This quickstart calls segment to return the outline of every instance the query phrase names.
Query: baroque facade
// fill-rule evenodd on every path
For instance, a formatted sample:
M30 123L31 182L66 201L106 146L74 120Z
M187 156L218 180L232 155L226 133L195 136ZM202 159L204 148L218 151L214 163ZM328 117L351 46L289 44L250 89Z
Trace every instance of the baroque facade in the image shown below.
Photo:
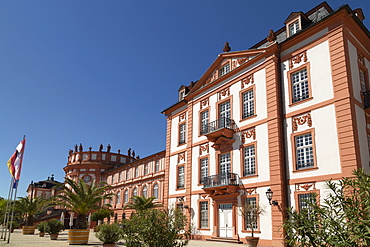
M282 28L276 31L270 30L268 37L247 50L231 51L229 45L225 45L224 50L198 81L179 88L179 101L163 111L167 119L166 150L141 159L129 151L125 154L111 152L110 145L105 152L101 144L99 151L84 151L81 145L70 150L67 166L63 168L67 177L74 179L81 178L89 184L92 180L108 182L116 196L111 202L114 212L114 220L120 220L131 215L131 211L123 208L130 198L136 195L149 197L154 196L162 205L180 208L186 215L197 238L218 240L225 238L242 242L251 232L240 215L239 208L246 204L263 207L265 212L253 226L254 234L260 238L260 244L266 246L283 246L282 224L286 216L285 207L303 208L307 199L319 201L326 196L325 181L332 179L337 180L351 175L352 170L359 168L369 169L370 111L370 77L370 33L362 22L364 16L361 9L352 10L347 4L334 10L325 2L306 12L293 12L287 17ZM272 199L267 199L266 192L273 192ZM313 198L312 192L317 194L319 198Z

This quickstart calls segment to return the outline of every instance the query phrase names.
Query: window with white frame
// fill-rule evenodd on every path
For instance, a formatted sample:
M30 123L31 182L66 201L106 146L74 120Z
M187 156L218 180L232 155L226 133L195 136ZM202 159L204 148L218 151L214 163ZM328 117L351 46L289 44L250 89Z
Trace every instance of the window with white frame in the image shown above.
M124 202L122 203L128 203L129 199L129 193L127 189L124 194Z
M297 20L295 21L289 25L289 32L290 36L294 35L296 33L300 30L299 20Z
M135 177L136 179L139 175L139 168L137 167L135 167Z
M117 197L116 204L120 204L121 202L121 194L119 190L117 193L116 199Z
M208 133L209 121L209 112L210 111L206 110L202 112L201 113L201 130L200 134L203 134Z
M315 203L316 201L315 195L311 193L306 193L302 194L298 194L298 201L299 211L306 210L310 210L310 205L311 203Z
M137 190L137 188L135 188L132 193L132 197L137 196L138 195Z
M129 180L130 178L130 170L127 170L126 173L126 180Z
M144 186L142 190L142 196L146 198L147 198L147 186Z
M179 166L178 169L178 179L177 188L180 189L185 187L185 167L183 166Z
M252 116L255 114L254 111L255 110L254 105L254 91L252 90L248 90L250 91L245 92L242 94L243 100L243 113L242 118L244 119Z
M253 227L253 230L257 230L258 228L257 221L258 223L258 218L257 209L258 211L257 204L257 198L255 197L246 198L245 202L246 204L246 205L250 206L250 209L251 209L246 216L245 221L246 230L252 230Z
M219 75L220 77L230 72L230 64L228 63L226 64L219 69Z
M201 201L200 204L200 228L207 229L205 228L209 228L209 212L208 201Z
M150 165L146 164L144 166L144 175L147 175L149 172L149 166Z
M309 92L308 75L307 68L303 69L291 74L292 88L292 94L293 92L292 99L292 103L295 103L303 100L309 98Z
M159 160L155 161L155 172L158 172L159 170L159 161L157 161Z
M203 184L204 182L204 178L208 176L208 158L204 158L200 159L200 184Z
M179 127L179 145L184 144L186 141L186 124L184 123L185 124L181 124Z
M159 194L158 195L159 189L158 183L157 185L156 183L153 187L153 197L158 198Z
M255 154L255 147L254 145L250 145L252 146L244 147L244 167L243 176L248 176L257 174L256 173Z
M310 133L305 133L307 134L300 135L295 137L296 165L296 169L298 170L307 168L314 167L314 158L313 149L312 134Z
M219 159L220 159L219 163L220 173L230 173L231 171L231 162L230 153L223 153L225 154L220 154Z

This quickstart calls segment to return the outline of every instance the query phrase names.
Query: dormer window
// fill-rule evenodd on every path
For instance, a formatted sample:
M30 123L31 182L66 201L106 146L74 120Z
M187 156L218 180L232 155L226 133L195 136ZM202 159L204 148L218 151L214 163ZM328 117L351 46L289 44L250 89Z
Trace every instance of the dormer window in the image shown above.
M185 89L179 92L179 101L182 101L184 99L185 95Z
M219 75L220 77L230 72L230 64L228 63L224 65L219 69Z
M299 20L294 21L292 24L289 25L289 36L291 36L298 32L300 29Z

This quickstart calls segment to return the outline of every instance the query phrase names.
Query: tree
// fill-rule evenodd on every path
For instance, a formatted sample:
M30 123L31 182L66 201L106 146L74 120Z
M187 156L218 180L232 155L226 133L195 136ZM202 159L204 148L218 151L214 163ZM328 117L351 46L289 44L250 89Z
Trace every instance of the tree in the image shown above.
M17 208L21 213L26 215L26 225L28 226L32 226L34 222L34 218L36 214L40 213L43 210L48 206L48 201L41 197L30 198L28 197L18 197L19 200L17 204Z
M64 185L58 186L63 189L54 197L54 204L63 206L76 214L76 222L75 229L87 229L87 215L91 212L100 208L101 202L106 199L111 200L114 193L109 192L105 191L111 187L101 183L97 184L94 179L90 185L86 184L81 178L77 182L66 177ZM104 204L103 206L108 206L109 208L110 204Z
M354 177L344 178L337 182L328 181L327 186L331 193L324 199L320 205L313 200L306 201L307 207L303 209L299 212L293 209L288 209L288 218L283 225L286 231L286 242L292 246L334 246L338 247L359 246L370 246L370 175L361 169L353 172Z
M146 209L128 219L123 221L124 226L123 231L123 238L126 242L126 247L177 247L186 246L188 243L188 237L190 234L190 230L185 230L186 224L186 216L179 210L148 209Z
M92 213L91 218L92 221L102 221L106 218L113 216L113 211L109 209L105 208L102 208L97 211Z
M133 209L137 211L137 212L141 212L145 210L154 208L162 206L159 203L155 202L152 201L156 199L156 197L149 197L149 198L138 196L134 196L131 200L125 207L125 209Z

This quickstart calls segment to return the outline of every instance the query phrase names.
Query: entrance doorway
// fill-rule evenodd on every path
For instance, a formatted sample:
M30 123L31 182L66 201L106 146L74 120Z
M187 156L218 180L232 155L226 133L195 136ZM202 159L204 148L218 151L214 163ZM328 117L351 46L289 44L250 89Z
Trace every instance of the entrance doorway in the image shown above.
M233 236L232 214L232 204L219 204L218 209L219 207L219 237L228 238L232 238Z

